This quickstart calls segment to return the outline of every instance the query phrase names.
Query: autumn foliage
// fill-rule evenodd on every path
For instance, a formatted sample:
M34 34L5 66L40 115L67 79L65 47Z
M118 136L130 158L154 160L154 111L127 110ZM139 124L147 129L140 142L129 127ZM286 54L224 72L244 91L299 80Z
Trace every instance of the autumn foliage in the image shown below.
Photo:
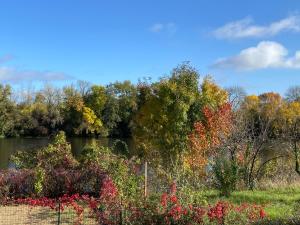
M9 204L26 205L32 207L47 208L51 210L63 212L67 209L71 210L76 213L76 219L73 223L79 225L84 223L84 213L89 212L89 217L95 219L100 224L106 225L129 224L161 224L171 225L190 224L211 225L235 224L250 224L253 222L259 221L267 217L267 216L262 206L253 204L245 204L237 205L224 201L219 201L212 205L203 206L192 204L186 204L177 197L177 188L175 183L172 184L168 192L162 193L160 202L145 202L141 205L129 204L122 204L118 198L118 191L112 180L108 178L105 180L98 198L92 197L88 195L81 195L77 194L71 195L64 195L57 199L48 198L44 197L40 198L25 198L13 199Z
M203 112L203 120L195 123L192 133L189 135L190 147L191 145L190 152L186 158L188 163L191 167L200 169L202 171L208 161L208 158L212 156L216 153L215 148L221 144L223 140L228 137L232 130L232 123L233 115L230 103L226 103L214 110L208 107L204 107Z

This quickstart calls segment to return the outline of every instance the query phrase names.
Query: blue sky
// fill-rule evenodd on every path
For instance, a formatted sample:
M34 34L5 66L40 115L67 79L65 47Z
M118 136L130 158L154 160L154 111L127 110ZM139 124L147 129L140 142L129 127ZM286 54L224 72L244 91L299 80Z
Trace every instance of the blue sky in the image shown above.
M169 73L171 69L184 61L188 61L199 70L202 77L208 74L212 75L218 84L224 87L242 85L250 95L270 91L284 93L289 86L300 84L300 1L294 0L277 1L269 0L262 1L196 0L175 1L177 0L149 1L137 0L133 1L67 0L0 0L0 81L15 85L30 82L38 85L38 81L54 82L58 85L73 82L78 79L98 84L106 84L119 80L130 80L135 83L141 77L150 77L154 80Z

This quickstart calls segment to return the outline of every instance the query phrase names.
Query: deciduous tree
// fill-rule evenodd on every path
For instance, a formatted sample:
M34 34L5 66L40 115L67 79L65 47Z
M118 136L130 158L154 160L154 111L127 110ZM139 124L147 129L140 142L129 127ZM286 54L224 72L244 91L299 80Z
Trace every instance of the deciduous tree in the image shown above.
M190 151L187 153L186 158L188 165L190 165L192 169L196 169L203 174L205 166L207 165L209 158L212 159L212 157L216 156L216 148L223 143L226 138L230 135L233 127L233 116L230 103L226 103L214 110L208 107L203 108L203 113L204 117L202 121L199 121L194 124L194 128L192 132L189 136L190 146L191 144Z

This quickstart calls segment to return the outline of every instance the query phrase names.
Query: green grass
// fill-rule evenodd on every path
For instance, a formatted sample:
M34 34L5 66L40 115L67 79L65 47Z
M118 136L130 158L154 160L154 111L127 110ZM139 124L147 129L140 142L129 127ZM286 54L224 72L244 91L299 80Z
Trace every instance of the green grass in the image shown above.
M247 203L263 205L269 217L272 219L288 218L300 214L300 188L296 189L277 189L265 190L243 191L239 191L235 192L228 198L220 197L218 192L214 190L205 191L204 195L206 196L209 202L214 202L220 200L226 200L236 204Z

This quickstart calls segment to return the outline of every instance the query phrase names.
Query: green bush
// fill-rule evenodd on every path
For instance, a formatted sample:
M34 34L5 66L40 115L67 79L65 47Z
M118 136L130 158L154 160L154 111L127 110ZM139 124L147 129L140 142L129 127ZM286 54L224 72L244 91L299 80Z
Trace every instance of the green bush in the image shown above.
M213 171L216 183L216 187L221 191L221 194L227 197L230 196L231 192L235 190L237 184L239 172L237 163L233 160L228 159L225 157L220 157L218 158L217 158L214 165L213 166Z
M105 170L107 167L99 164L91 163L93 159L98 159L95 155L86 154L86 158L84 159L84 163L80 164L74 157L71 150L71 145L66 140L64 132L59 132L54 139L52 143L45 147L36 151L24 152L19 152L11 158L13 161L21 171L25 169L30 169L33 173L32 185L34 188L27 195L32 195L52 197L58 197L67 194L73 194L77 193L82 194L90 194L94 196L98 196L101 189L102 181L108 174ZM102 159L102 163L107 161Z
M113 154L109 148L101 146L94 144L95 145L86 146L81 153L79 157L79 161L82 165L86 165L95 164L99 166L112 178L117 187L119 191L120 196L124 199L139 199L142 194L143 177L139 174L140 162L134 158L129 160L121 155L117 155Z

